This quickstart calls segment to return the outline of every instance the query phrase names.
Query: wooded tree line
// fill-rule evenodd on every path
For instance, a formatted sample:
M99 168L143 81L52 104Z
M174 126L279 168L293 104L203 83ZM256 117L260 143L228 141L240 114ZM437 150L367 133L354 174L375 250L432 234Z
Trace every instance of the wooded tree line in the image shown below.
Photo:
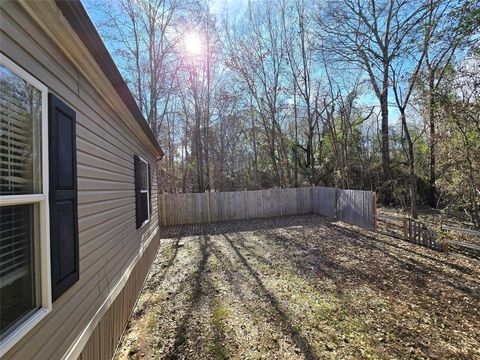
M399 204L409 208L412 216L416 217L418 205L440 206L465 215L480 228L480 6L477 0L335 0L314 2L303 0L259 1L230 1L225 9L204 0L116 0L94 6L103 15L99 28L140 107L166 154L161 163L160 187L167 191L187 192L220 191L316 185L375 190L385 205ZM189 51L184 39L194 33L201 44L200 52Z

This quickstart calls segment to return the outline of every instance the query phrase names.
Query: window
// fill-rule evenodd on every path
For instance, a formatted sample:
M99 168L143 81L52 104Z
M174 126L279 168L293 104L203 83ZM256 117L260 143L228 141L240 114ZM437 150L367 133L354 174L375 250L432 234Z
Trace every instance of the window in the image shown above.
M136 227L139 228L149 221L151 209L150 208L150 167L148 163L135 154L134 159L135 185L136 209Z
M0 53L0 305L0 356L51 310L49 234L49 213L48 198L49 190L47 92L46 87Z

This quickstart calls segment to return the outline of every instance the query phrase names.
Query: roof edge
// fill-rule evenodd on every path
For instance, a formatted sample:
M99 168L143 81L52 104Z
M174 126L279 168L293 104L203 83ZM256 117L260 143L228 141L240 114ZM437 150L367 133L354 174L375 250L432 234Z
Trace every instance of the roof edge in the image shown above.
M162 158L164 153L139 108L131 92L126 84L115 63L82 4L80 0L72 0L68 1L60 0L55 0L56 4L88 50L108 79L113 87L136 121L158 151Z

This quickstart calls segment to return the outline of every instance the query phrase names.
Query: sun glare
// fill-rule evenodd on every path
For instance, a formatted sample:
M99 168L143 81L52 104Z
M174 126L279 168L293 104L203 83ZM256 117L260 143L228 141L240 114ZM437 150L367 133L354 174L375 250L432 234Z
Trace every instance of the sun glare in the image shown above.
M197 56L202 54L203 46L202 41L199 34L195 32L191 32L187 34L186 35L184 41L185 48L188 54L192 55Z

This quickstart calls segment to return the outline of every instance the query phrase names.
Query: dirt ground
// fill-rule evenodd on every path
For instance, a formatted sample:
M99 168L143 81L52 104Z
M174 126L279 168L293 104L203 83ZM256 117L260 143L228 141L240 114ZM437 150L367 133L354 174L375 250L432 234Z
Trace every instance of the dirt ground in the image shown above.
M332 223L319 216L309 215L264 220L244 221L207 225L164 228L160 250L116 355L117 359L345 359L371 358L419 359L426 358L480 359L480 261L456 254L448 255L341 223Z

